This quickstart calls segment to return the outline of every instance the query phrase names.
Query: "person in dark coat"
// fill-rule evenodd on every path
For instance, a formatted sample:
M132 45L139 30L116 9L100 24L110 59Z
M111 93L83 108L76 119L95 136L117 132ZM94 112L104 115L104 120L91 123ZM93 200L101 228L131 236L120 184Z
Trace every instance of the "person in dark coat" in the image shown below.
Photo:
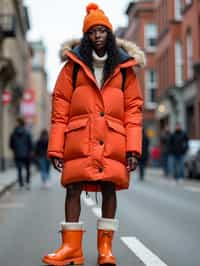
M177 181L181 180L184 176L184 157L188 149L188 137L186 133L182 129L180 123L177 123L176 126L175 132L173 133L171 143L172 147L173 161L173 172L175 180Z
M50 165L50 160L47 156L48 140L48 131L45 129L44 128L41 132L40 136L36 143L35 150L35 154L36 158L39 168L41 174L41 178L44 189L45 188L49 187L49 183Z
M24 180L22 175L22 171L24 167L26 171L26 187L29 191L30 187L30 179L31 175L30 171L30 167L32 152L33 147L31 135L30 134L25 127L25 122L22 118L18 118L17 121L18 125L16 127L13 131L10 137L10 148L12 149L14 156L15 164L17 169L18 175L18 183L21 189L24 185Z
M167 125L164 129L163 133L161 135L160 141L161 145L162 163L163 170L164 174L165 177L170 176L168 175L172 174L172 168L171 164L172 154L172 142L171 144L172 139L172 135L168 126Z
M139 169L139 177L142 182L144 179L145 169L148 161L149 155L149 139L147 135L145 130L143 129L142 147L142 154L141 158L140 158L138 163Z

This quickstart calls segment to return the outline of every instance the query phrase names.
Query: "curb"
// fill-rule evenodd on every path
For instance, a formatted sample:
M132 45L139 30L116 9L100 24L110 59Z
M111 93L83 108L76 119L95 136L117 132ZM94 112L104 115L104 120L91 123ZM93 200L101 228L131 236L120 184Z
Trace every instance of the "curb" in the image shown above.
M15 180L10 183L4 186L0 191L0 197L4 195L3 194L14 186L17 182L17 180Z

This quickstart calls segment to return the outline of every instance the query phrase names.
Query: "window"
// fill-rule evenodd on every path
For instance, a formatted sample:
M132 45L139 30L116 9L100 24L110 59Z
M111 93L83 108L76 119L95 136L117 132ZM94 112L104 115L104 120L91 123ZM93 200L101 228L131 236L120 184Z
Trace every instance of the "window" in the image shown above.
M188 79L191 79L193 76L193 62L192 58L193 54L192 43L192 36L191 31L190 29L187 33L186 39L186 43L187 59L187 75Z
M182 51L182 45L180 41L176 41L175 46L175 75L176 85L178 86L182 86L183 84L183 68Z
M175 2L175 19L179 21L180 19L181 21L182 16L181 11L182 13L182 0L175 0L174 4Z
M192 0L185 0L186 5L190 5L192 2Z
M146 23L144 32L145 36L145 47L146 49L151 51L155 51L157 38L157 25L155 24L147 24Z
M41 67L42 65L42 59L41 54L36 51L35 50L32 60L32 66L35 67Z
M145 75L146 75L146 86L145 103L147 108L155 108L156 106L156 102L157 84L157 78L156 71L154 70L148 70Z

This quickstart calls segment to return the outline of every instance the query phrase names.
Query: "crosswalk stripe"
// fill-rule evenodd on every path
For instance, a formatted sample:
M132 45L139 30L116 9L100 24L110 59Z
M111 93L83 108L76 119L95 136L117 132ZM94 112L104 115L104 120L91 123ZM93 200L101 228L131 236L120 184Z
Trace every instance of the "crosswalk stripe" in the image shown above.
M121 237L121 239L124 243L143 263L148 266L167 266L161 259L154 254L146 247L135 237Z
M90 207L93 206L95 206L96 205L94 201L89 197L82 196L82 198L85 204Z
M93 207L92 210L92 211L99 219L101 216L101 208L97 207Z

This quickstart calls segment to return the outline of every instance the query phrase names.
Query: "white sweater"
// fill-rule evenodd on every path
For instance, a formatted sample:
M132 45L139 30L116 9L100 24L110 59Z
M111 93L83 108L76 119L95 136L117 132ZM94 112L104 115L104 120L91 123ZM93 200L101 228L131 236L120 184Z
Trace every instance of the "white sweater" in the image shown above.
M103 70L105 62L107 59L107 53L102 57L100 57L96 54L94 50L93 51L92 55L93 57L93 62L94 70L94 74L96 78L97 82L99 86L99 88L100 90L102 86L103 74Z

